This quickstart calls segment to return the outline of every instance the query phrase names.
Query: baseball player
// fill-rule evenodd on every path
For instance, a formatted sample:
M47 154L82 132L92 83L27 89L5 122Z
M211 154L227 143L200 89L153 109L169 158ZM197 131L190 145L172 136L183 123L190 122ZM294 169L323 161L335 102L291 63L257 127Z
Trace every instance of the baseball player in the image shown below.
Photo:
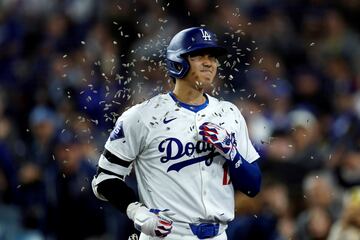
M185 240L190 239L211 239L222 240L227 239L225 231L228 223L234 218L234 190L240 190L252 198L260 191L261 173L256 161L259 157L249 138L246 123L238 108L230 102L219 100L203 92L212 84L216 75L218 64L217 58L226 54L226 50L218 45L215 34L204 28L195 27L180 31L173 38L167 48L167 72L175 80L175 86L172 92L158 95L125 111L118 119L105 145L105 149L99 160L98 171L92 182L93 191L98 198L108 201L134 221L134 225L141 233L140 240L159 239ZM138 185L139 199L135 197L135 193L125 184L124 179L130 172L134 166Z

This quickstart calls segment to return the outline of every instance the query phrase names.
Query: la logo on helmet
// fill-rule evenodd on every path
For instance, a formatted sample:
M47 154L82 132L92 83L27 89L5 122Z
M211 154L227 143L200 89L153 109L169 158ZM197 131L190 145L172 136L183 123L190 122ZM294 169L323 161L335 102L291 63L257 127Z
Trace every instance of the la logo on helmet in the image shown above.
M206 31L202 29L200 29L200 30L202 34L202 36L205 41L210 40L211 40L211 35Z

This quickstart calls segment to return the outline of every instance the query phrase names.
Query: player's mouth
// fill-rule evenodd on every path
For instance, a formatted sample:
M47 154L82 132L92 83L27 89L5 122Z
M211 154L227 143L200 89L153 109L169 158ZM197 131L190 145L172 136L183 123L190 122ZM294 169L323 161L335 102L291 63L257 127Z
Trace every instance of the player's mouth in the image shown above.
M207 73L211 73L212 75L212 70L208 69L204 69L200 70L200 72Z
M204 78L205 78L209 80L213 77L213 72L210 70L202 70L200 71Z

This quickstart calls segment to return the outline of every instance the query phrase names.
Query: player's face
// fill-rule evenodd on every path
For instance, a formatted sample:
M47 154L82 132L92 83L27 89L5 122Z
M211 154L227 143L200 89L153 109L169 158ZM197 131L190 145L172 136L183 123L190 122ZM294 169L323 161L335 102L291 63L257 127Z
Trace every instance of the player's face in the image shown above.
M216 75L218 65L218 61L216 57L210 54L206 53L202 54L200 54L192 55L188 56L188 60L190 65L190 69L189 72L185 78L189 78L187 79L192 82L197 88L202 89L211 85Z

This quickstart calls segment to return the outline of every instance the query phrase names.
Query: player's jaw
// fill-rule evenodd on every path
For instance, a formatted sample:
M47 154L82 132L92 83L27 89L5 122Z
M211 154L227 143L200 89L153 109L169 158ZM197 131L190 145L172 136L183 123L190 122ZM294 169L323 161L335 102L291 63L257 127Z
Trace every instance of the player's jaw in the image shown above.
M194 74L195 78L195 82L196 86L201 87L208 87L213 83L215 76L215 72L214 70L204 69L205 70L200 70L198 71Z
M201 68L200 72L204 77L205 78L211 80L211 83L214 79L216 74L216 70L217 71L215 67L210 68L206 67L202 69Z

